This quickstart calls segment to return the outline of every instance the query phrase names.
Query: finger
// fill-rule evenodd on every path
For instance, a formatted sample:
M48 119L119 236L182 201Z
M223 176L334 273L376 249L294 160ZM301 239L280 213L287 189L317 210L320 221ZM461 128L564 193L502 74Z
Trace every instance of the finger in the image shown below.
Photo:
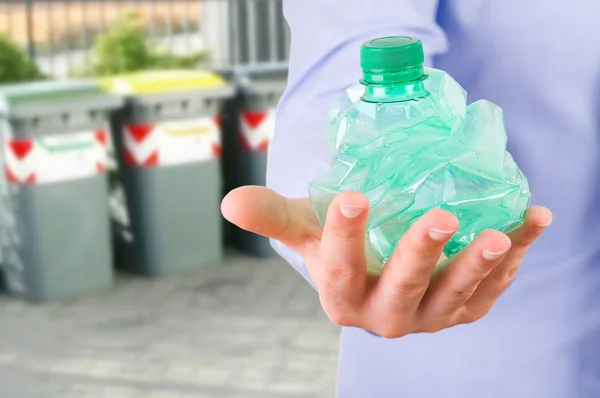
M333 321L340 324L345 324L352 322L347 317L353 316L364 300L366 288L365 230L368 217L369 203L366 197L356 192L345 192L335 197L329 207L321 240L321 247L317 269L309 269L317 287L323 307Z
M417 308L429 284L432 273L442 253L443 248L458 228L458 219L452 214L443 210L436 209L427 213L415 222L409 230L400 240L397 248L385 265L377 287L373 293L374 297L372 301L392 312L413 313Z
M534 242L552 222L552 214L547 208L535 206L528 209L525 214L524 223L521 227L510 233L508 235L512 242L512 247L505 260L505 264L510 264L518 267L524 256L529 250Z
M292 248L309 240L316 240L320 238L321 229L311 209L308 198L296 199L288 199L265 187L251 186L246 186L234 190L227 194L223 200L221 206L222 214L227 220L243 229L278 240Z
M541 207L531 207L526 211L524 224L519 228L508 235L512 243L511 248L500 265L493 270L490 274L478 287L466 304L466 310L474 317L480 316L488 312L496 300L508 287L513 280L522 261L525 255L533 243L541 234L547 226L551 224L552 220L552 215L549 210Z
M424 318L447 319L457 312L471 296L481 281L501 262L511 245L510 239L503 233L493 230L485 230L476 237L472 243L448 261L444 268L434 279L422 302L420 310L424 312Z

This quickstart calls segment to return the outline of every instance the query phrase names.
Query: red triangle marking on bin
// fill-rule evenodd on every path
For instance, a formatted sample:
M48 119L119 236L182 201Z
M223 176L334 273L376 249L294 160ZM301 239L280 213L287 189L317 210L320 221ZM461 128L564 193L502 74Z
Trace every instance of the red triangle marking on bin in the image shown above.
M8 144L14 154L18 159L22 160L30 153L33 148L33 141L29 140L10 140Z
M107 138L106 131L105 131L101 129L97 129L95 133L95 137L98 142L104 146L106 146L107 142Z
M97 173L101 174L102 173L105 171L105 167L102 163L98 162L96 164L96 169Z
M222 147L221 145L217 143L213 143L212 146L212 153L214 157L219 158L221 157L222 153Z
M132 138L138 143L140 143L146 139L150 134L153 130L154 126L146 124L136 124L127 126L127 129Z
M259 126L264 120L267 116L267 112L262 111L258 112L254 112L250 111L251 112L246 112L242 113L242 117L247 124L252 128L255 128Z
M31 173L25 180L25 182L29 184L35 184L36 182L36 177L35 173Z
M220 116L215 116L213 119L215 123L219 129L222 129L223 121L222 117Z
M251 149L249 144L247 140L242 134L238 134L237 137L238 142L241 148L242 149L247 151Z
M158 151L155 151L144 161L143 165L146 166L153 166L158 164L159 156L159 155Z
M124 148L123 151L123 157L125 164L130 166L134 166L138 163L137 162L132 153L126 148Z
M15 174L7 167L5 167L5 175L8 182L14 183L18 183L19 181L19 180Z
M268 151L269 146L269 142L270 143L268 139L266 139L259 144L256 149L258 151Z

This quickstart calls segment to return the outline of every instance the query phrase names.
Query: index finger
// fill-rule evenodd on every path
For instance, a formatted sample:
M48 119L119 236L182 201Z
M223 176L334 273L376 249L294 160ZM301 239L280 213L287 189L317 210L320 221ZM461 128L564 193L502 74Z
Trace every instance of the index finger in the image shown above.
M366 270L365 241L366 226L369 212L369 203L366 197L357 192L345 192L335 197L329 207L323 232L319 257L318 268L311 270L318 288L323 307L331 319L339 318L334 322L340 324L346 324L360 308L365 296L367 285Z

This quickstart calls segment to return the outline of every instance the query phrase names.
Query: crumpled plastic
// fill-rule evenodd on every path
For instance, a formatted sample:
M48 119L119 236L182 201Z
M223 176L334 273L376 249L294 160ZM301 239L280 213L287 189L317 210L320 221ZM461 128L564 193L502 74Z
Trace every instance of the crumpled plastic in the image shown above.
M461 225L444 249L444 254L450 258L465 247L485 228L508 232L522 224L525 210L529 204L530 194L528 181L506 149L506 136L502 110L490 101L480 100L468 105L466 91L444 71L426 67L427 78L423 84L431 95L407 101L378 104L360 101L364 88L360 83L351 87L331 105L328 117L326 136L327 145L333 151L332 166L308 184L311 203L320 222L324 226L329 205L337 194L350 190L362 192L370 200L370 212L366 231L367 255L382 267L395 249L399 240L420 216L434 208L444 209L456 215Z

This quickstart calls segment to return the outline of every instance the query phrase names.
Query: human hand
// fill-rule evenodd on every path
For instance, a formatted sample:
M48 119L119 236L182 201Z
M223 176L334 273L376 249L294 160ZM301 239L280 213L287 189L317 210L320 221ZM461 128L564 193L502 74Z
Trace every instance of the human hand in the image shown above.
M527 210L524 225L507 235L494 230L483 231L469 246L450 259L438 263L444 247L458 227L458 220L451 213L441 210L432 210L420 218L400 240L397 248L379 275L367 272L365 232L369 209L369 203L366 197L356 192L345 192L337 196L329 206L325 228L321 228L313 211L308 198L288 199L264 187L247 186L232 191L223 199L222 212L226 219L244 229L278 240L302 256L312 280L317 288L322 306L331 321L342 326L351 326L368 330L388 338L394 338L417 332L434 332L456 325L474 322L488 313L499 296L511 284L524 256L534 241L552 221L551 211L541 207L532 207Z

